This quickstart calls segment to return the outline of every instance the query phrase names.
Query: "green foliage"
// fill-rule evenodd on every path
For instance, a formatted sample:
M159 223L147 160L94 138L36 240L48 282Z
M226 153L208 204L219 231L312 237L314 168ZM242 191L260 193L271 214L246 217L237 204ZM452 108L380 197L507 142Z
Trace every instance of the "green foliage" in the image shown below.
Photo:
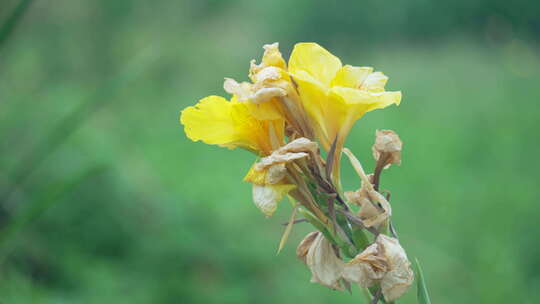
M360 301L362 291L353 285L353 294L335 292L309 282L310 272L295 256L295 246L310 230L309 224L294 224L289 240L278 257L275 252L292 207L283 202L275 216L267 220L251 202L250 185L241 181L256 157L244 151L232 151L187 140L178 122L179 110L209 94L223 95L222 77L246 79L249 59L261 57L261 44L280 40L283 53L289 53L295 41L318 41L349 64L373 66L390 76L388 89L404 91L401 106L369 113L357 124L346 144L369 171L373 169L370 149L376 128L397 130L404 142L403 165L384 171L381 188L392 192L393 221L409 256L421 256L431 295L440 303L505 303L510 299L519 304L540 302L540 232L535 226L540 215L538 186L540 165L535 159L540 147L534 135L539 132L540 60L536 42L523 40L523 32L534 33L536 2L450 2L443 4L403 1L391 5L384 1L315 5L310 1L172 1L61 1L52 4L35 1L1 50L0 61L0 193L14 188L9 202L1 201L0 228L6 228L12 215L47 201L47 208L10 238L8 254L0 272L0 303L354 303ZM360 182L346 161L342 162L343 190L356 190ZM35 159L23 183L14 185L24 159ZM19 1L6 1L0 12L0 19L13 10ZM398 303L417 303L415 292L410 290ZM101 172L78 181L76 177L97 167Z

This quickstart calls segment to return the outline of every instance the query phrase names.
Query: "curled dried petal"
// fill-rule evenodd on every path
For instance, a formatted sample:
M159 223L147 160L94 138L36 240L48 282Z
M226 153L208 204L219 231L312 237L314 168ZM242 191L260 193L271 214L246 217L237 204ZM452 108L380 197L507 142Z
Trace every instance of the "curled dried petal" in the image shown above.
M256 104L260 104L269 101L274 98L279 97L283 97L287 95L286 91L280 88L277 88L272 87L268 88L262 88L258 90L253 94L251 96L250 101Z
M276 184L280 182L286 175L286 167L284 163L279 163L269 167L266 175L265 182L269 184Z
M365 200L359 215L361 218L364 217L364 224L366 227L370 227L382 224L385 221L390 217L392 212L390 204L383 195L378 192L374 190L368 191L368 195L370 203L368 207ZM362 209L366 209L363 212Z
M393 301L403 295L413 282L414 276L405 252L397 239L380 234L377 238L375 243L369 246L362 252L345 265L343 272L343 278L351 282L358 283L363 287L368 288L380 283L381 289L384 297L387 302Z
M343 271L345 264L336 254L330 242L325 238L323 234L318 234L307 253L306 258L306 265L310 268L312 275L311 281L333 289L342 289L339 282L342 278Z
M231 78L225 78L224 85L223 83L224 90L230 94L235 95L238 100L238 101L245 102L249 100L252 96L253 95L252 88L252 84L245 82L238 83L237 81Z
M278 202L282 200L284 195L291 190L295 188L295 186L286 184L282 185L261 185L253 184L252 194L255 205L268 217L272 216L277 208Z
M282 147L277 150L281 153L288 152L316 152L318 147L317 143L310 140L304 137L301 137L296 139Z
M284 163L285 163L298 159L303 158L308 156L308 154L303 152L298 152L300 153L284 153L286 154L273 153L269 156L262 158L261 159L254 167L258 170L262 170L275 164Z
M305 138L299 138L281 147L275 151L269 156L263 158L254 166L258 170L262 170L270 166L280 163L286 163L298 159L302 158L307 157L309 152L314 152L317 148L317 144Z
M296 250L296 254L299 259L305 264L307 264L306 259L308 252L317 236L321 233L317 231L315 231L310 233L301 241Z
M344 270L343 277L347 280L359 284L363 287L370 288L380 281L388 270L388 263L384 258L378 244L372 244L359 254L346 265Z
M383 249L385 258L389 265L389 271L384 276L381 281L381 287L385 300L388 302L392 301L400 297L405 293L412 283L414 279L414 274L410 266L411 265L404 250L397 239L380 234L377 239L377 244Z
M237 100L241 102L253 102L251 103L259 104L270 101L272 99L278 97L283 97L287 95L287 93L284 89L276 87L262 87L254 85L250 83L244 82L239 83L235 80L230 78L225 78L224 85L225 91L236 96Z
M349 193L348 197L356 201L362 206L359 216L364 220L364 224L366 227L370 227L382 224L386 220L391 216L391 206L384 196L375 190L372 184L372 177L368 177L365 173L361 164L357 158L353 155L351 151L344 147L343 152L347 155L350 160L352 165L358 174L362 182L362 188L353 194ZM371 206L367 206L369 202Z

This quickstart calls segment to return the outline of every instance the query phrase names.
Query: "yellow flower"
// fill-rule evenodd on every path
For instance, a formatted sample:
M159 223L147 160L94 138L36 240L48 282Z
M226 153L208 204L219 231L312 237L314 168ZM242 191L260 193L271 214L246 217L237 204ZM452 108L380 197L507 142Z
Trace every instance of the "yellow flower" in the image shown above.
M209 96L199 101L197 105L188 107L181 112L180 121L184 126L186 135L193 141L202 141L208 144L217 145L231 149L238 147L243 148L261 156L270 155L272 151L283 145L284 141L284 123L282 119L268 120L259 120L254 117L249 108L247 103L237 101L234 97L230 102L223 97L215 96Z
M339 150L355 121L362 117L367 112L394 104L399 105L401 98L401 92L387 92L383 90L388 78L380 72L375 72L369 67L356 67L348 65L343 66L340 60L322 47L315 43L300 43L295 45L288 64L288 71L298 86L299 93L304 107L313 122L316 134L323 147L328 151L333 142L337 139L337 146Z

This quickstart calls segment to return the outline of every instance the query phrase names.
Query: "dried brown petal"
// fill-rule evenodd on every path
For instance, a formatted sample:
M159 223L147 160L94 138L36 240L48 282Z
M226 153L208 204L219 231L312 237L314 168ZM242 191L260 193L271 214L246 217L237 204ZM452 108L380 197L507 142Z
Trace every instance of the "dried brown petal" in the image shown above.
M305 138L299 138L281 147L275 151L269 156L262 158L255 166L255 170L263 170L268 167L276 164L283 163L287 163L297 159L303 158L308 156L310 152L316 151L317 147L317 144Z
M279 153L292 152L296 153L301 152L316 152L318 148L318 147L317 143L310 140L304 137L301 137L296 139L282 147L278 149Z
M369 288L373 286L383 278L388 269L388 264L384 258L378 244L372 244L359 254L344 267L343 277L347 280L359 284L363 287Z
M286 167L284 163L279 163L269 167L267 171L266 178L265 182L269 184L276 184L282 180L286 175L287 171L286 172Z
M374 190L368 191L368 195L370 203L368 206L365 200L360 211L359 216L364 219L364 226L369 227L380 225L390 217L392 212L390 204L383 195L378 192ZM361 210L364 209L364 211Z
M287 94L285 90L281 88L277 87L264 87L256 84L254 85L250 83L244 82L239 83L235 80L230 78L225 78L224 85L223 85L226 92L235 95L239 102L251 102L257 104L263 103L269 101L274 98L279 97L283 97Z
M316 231L310 233L301 241L296 250L296 254L299 259L305 264L307 264L306 259L308 252L314 241L320 232Z
M371 245L345 265L343 272L343 278L351 282L358 283L363 287L368 288L380 283L383 295L387 302L393 301L403 295L413 282L414 276L405 252L397 239L380 234L377 238L375 243Z
M361 205L361 209L359 215L363 220L366 227L370 227L382 224L386 220L391 216L391 206L384 196L375 190L372 184L373 176L371 175L368 177L365 173L358 159L353 155L351 151L344 147L343 152L347 155L350 160L352 165L362 181L362 186L356 193L348 194L349 198Z
M237 81L231 78L225 78L224 85L223 83L224 90L230 94L231 94L235 95L238 100L238 101L245 102L249 101L253 94L252 89L252 84L245 82L238 83Z
M281 163L285 163L298 159L303 158L308 156L308 154L303 152L298 152L300 153L284 153L286 154L273 153L269 156L260 159L260 160L255 166L256 170L263 170L268 167Z
M278 97L282 97L286 96L286 91L280 88L262 88L258 90L251 96L250 101L256 104L260 104L269 101L274 98Z
M253 202L265 215L269 217L273 215L273 214L277 208L278 203L282 200L283 196L295 187L294 185L285 184L271 185L262 185L252 184L252 190Z
M410 266L411 265L404 250L397 239L380 234L377 239L377 243L383 250L385 258L389 265L389 271L384 276L381 281L381 287L385 300L388 302L392 301L400 297L405 293L412 283L414 279L414 274Z
M312 273L311 282L319 283L324 286L334 289L342 289L339 283L342 277L343 271L345 264L336 254L330 242L320 233L315 239L306 256L306 263Z
M401 157L402 143L398 135L394 131L390 130L376 130L376 136L375 143L372 147L373 156L376 161L383 159L384 161L384 167L387 168L392 164L401 165Z

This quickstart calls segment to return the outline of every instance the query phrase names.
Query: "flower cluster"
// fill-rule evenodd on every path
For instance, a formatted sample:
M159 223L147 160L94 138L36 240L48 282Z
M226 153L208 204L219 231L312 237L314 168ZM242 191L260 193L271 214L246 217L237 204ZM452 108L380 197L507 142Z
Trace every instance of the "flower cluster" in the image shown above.
M185 126L185 132L190 139L229 148L244 148L259 157L246 174L244 180L251 183L254 204L267 216L272 216L281 200L287 197L293 204L293 211L280 245L281 250L299 213L318 230L306 236L297 249L297 255L312 271L312 281L334 289L349 289L352 283L368 288L376 301L382 296L389 302L401 296L412 283L413 276L408 259L397 239L390 221L391 209L388 199L377 189L382 170L401 161L401 142L396 134L389 130L377 131L373 154L377 163L374 175L366 175L357 159L344 146L346 138L355 122L368 112L401 102L401 92L384 91L388 76L369 67L358 67L342 64L340 60L316 43L300 43L295 45L288 62L284 60L276 44L265 45L261 63L251 62L249 70L249 82L240 82L226 77L224 84L225 91L232 95L230 99L211 95L182 111L179 121ZM340 160L343 153L349 157L362 182L362 187L356 192L342 192L340 177Z

